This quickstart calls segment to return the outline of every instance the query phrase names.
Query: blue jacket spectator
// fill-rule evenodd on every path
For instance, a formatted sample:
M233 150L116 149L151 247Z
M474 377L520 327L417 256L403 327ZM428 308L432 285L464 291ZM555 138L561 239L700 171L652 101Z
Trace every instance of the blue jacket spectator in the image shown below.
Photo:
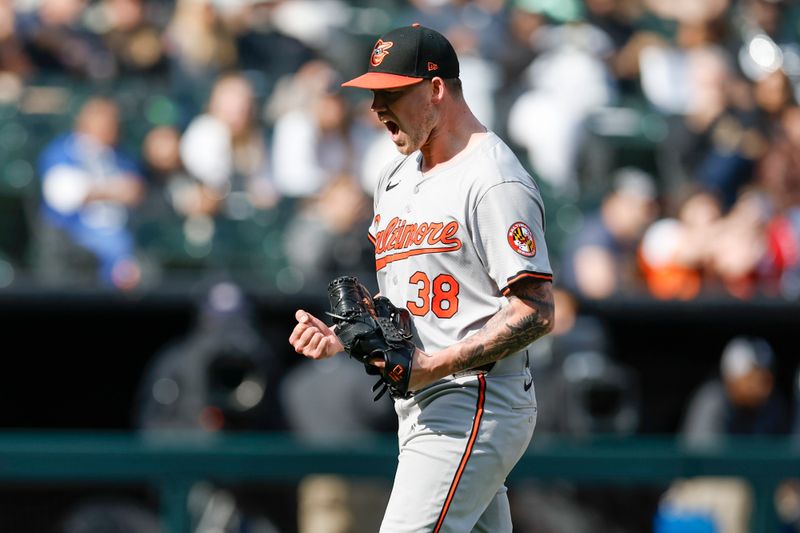
M144 190L144 183L136 162L116 147L119 127L119 112L116 103L102 98L93 98L86 103L78 114L73 132L57 138L44 148L39 161L39 172L42 182L41 218L43 235L40 244L40 266L52 273L56 269L64 275L69 275L70 258L81 250L94 256L100 283L120 288L131 288L138 284L140 276L139 267L135 258L134 240L128 225L132 210L140 203Z

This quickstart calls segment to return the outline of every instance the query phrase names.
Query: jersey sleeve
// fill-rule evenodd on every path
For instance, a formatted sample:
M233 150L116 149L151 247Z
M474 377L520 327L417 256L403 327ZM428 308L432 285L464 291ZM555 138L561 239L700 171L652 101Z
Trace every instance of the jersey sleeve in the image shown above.
M540 196L536 188L518 181L510 181L494 185L487 190L478 201L474 209L472 235L477 252L486 268L504 295L508 294L510 286L518 280L528 277L545 280L552 280L552 272L545 240L544 207Z

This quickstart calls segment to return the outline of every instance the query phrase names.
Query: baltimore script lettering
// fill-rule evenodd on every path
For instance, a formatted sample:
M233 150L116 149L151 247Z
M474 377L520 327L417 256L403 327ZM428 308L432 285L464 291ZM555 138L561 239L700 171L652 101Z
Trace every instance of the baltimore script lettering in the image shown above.
M462 245L461 240L455 236L460 226L457 221L443 222L433 222L409 223L405 220L394 217L389 222L385 229L378 232L374 240L376 257L389 251L389 254L376 260L376 265L379 270L389 263L395 261L405 259L411 256L432 253L450 252L460 249Z

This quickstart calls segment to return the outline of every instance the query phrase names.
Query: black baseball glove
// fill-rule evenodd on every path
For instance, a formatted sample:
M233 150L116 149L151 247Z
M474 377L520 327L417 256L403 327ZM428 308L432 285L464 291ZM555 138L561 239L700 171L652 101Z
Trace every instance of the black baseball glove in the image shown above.
M412 358L415 348L411 340L410 317L407 310L397 308L385 297L372 298L368 291L354 276L344 276L333 280L327 288L332 312L326 313L332 317L337 335L349 356L363 363L368 374L380 375L380 379L373 388L373 392L381 389L374 399L377 400L388 390L393 397L405 398L409 396L408 386L412 367ZM383 370L369 363L377 359L383 360L385 364Z

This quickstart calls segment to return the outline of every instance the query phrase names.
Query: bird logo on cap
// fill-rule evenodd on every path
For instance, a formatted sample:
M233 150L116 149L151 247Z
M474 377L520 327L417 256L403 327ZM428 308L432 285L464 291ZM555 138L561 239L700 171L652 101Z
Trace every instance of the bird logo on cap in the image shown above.
M388 49L392 47L394 43L390 41L385 42L381 40L378 40L373 50L372 54L370 58L370 63L372 66L376 66L380 65L384 58L389 54Z

